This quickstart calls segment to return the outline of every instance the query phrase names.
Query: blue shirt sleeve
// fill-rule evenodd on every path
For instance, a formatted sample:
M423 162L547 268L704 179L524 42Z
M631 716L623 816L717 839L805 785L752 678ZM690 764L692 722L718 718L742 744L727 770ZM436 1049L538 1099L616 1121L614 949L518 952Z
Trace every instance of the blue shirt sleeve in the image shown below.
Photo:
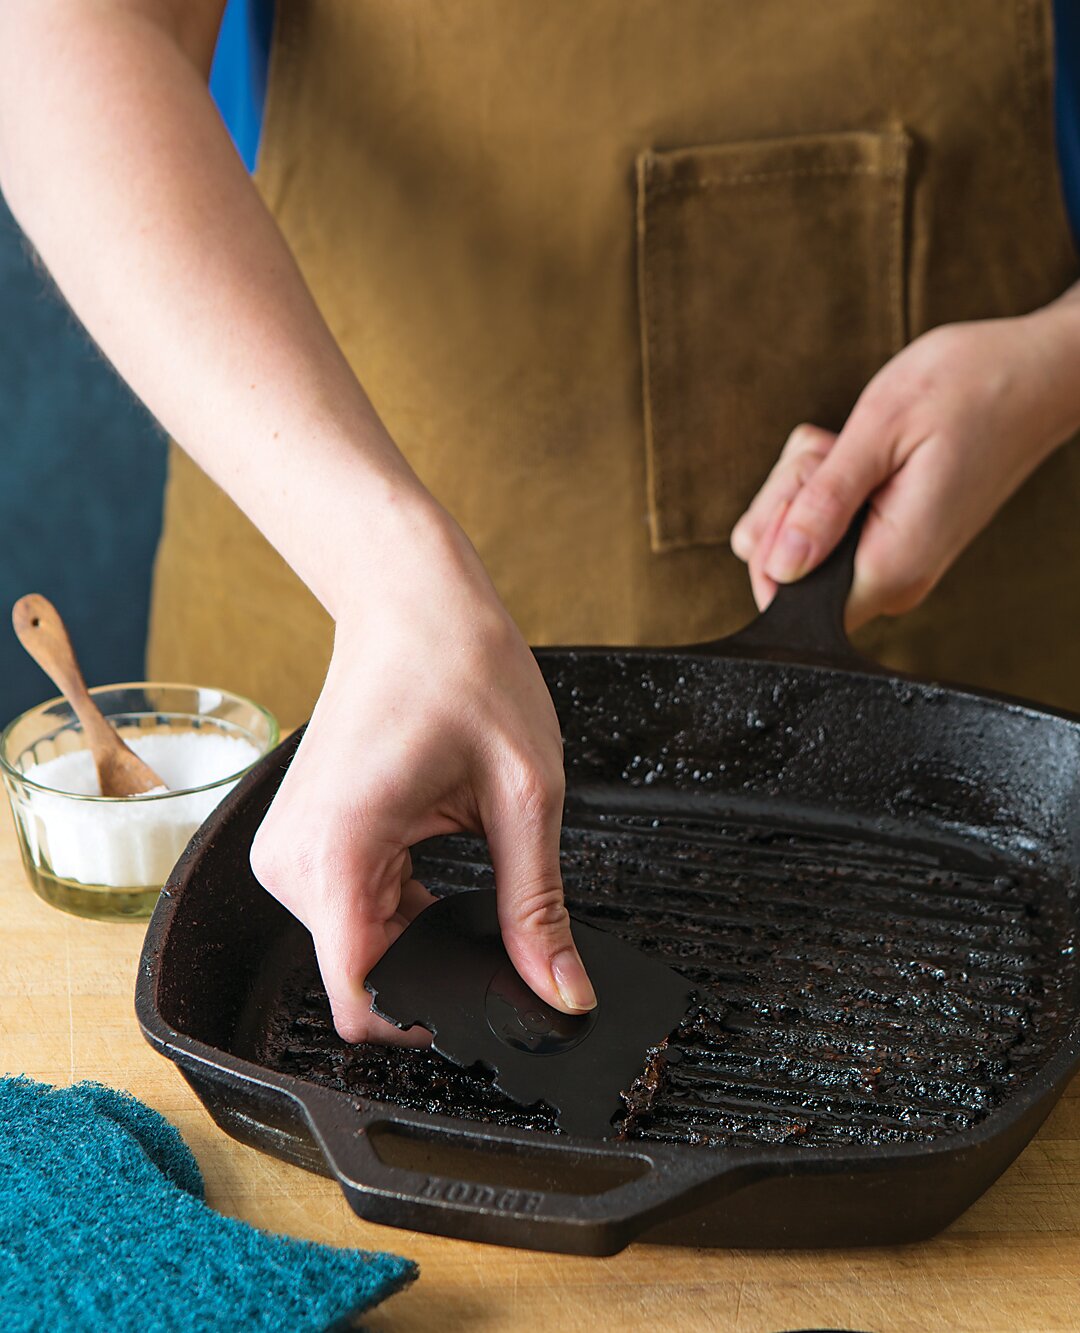
M257 161L265 99L274 14L274 0L229 0L223 18L211 71L210 90L235 144L249 171L254 171Z
M1056 61L1055 94L1055 117L1058 159L1064 199L1074 238L1080 242L1080 7L1075 0L1054 0Z

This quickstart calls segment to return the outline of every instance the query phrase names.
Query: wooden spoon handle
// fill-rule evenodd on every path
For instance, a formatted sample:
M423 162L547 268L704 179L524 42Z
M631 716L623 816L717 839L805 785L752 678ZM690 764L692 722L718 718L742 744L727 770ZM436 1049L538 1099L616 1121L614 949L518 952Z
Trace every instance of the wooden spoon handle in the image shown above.
M89 693L79 666L66 628L57 610L49 600L40 594L28 594L15 603L12 614L13 627L20 642L29 654L50 677L71 705L88 736L108 725Z
M63 620L51 602L41 594L28 594L17 601L12 612L13 627L22 646L54 682L68 701L82 726L99 772L103 795L120 796L153 790L163 784L154 772L132 752L104 717L89 693Z

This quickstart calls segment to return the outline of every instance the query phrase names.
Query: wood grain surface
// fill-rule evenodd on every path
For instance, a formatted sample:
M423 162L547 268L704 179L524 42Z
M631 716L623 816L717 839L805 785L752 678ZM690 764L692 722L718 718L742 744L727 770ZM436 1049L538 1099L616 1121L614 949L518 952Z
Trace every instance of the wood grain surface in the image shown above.
M420 1262L421 1280L369 1317L371 1333L451 1333L496 1330L671 1330L770 1333L800 1329L846 1329L877 1333L1050 1332L1080 1329L1080 1083L1075 1083L1037 1138L997 1185L948 1231L930 1243L890 1249L807 1252L703 1251L638 1245L608 1260L562 1257L450 1241L363 1223L350 1212L335 1184L235 1143L216 1128L172 1065L154 1053L140 1035L133 1015L132 992L143 927L83 921L50 908L36 898L25 881L9 816L0 813L0 1072L19 1072L58 1085L89 1078L129 1090L176 1123L200 1161L212 1206L265 1228L344 1246L395 1250Z

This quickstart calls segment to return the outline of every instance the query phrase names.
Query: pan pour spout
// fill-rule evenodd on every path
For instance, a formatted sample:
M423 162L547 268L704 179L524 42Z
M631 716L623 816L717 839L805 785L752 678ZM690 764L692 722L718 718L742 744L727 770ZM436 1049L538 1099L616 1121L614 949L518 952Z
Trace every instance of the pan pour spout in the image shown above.
M622 1093L640 1073L651 1049L664 1041L681 1020L694 999L692 989L676 972L608 933L575 921L572 933L598 994L597 1008L582 1016L565 1015L539 999L516 973L501 941L494 890L457 893L436 902L417 917L372 970L367 982L376 1013L403 1029L420 1024L432 1032L434 1050L465 1069L479 1064L493 1073L496 1088L524 1106L542 1102L553 1108L562 1131L592 1138L612 1136L612 1117L623 1107Z

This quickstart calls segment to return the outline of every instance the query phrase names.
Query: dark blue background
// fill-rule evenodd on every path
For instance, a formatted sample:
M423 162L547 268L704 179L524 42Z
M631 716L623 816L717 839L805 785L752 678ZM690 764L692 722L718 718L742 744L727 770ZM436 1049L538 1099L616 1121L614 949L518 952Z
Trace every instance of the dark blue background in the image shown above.
M31 250L0 199L0 727L18 711L57 692L19 645L10 627L9 608L24 592L42 592L55 602L67 622L90 684L142 677L152 559L159 531L165 467L164 440L153 422L92 345L32 257Z

